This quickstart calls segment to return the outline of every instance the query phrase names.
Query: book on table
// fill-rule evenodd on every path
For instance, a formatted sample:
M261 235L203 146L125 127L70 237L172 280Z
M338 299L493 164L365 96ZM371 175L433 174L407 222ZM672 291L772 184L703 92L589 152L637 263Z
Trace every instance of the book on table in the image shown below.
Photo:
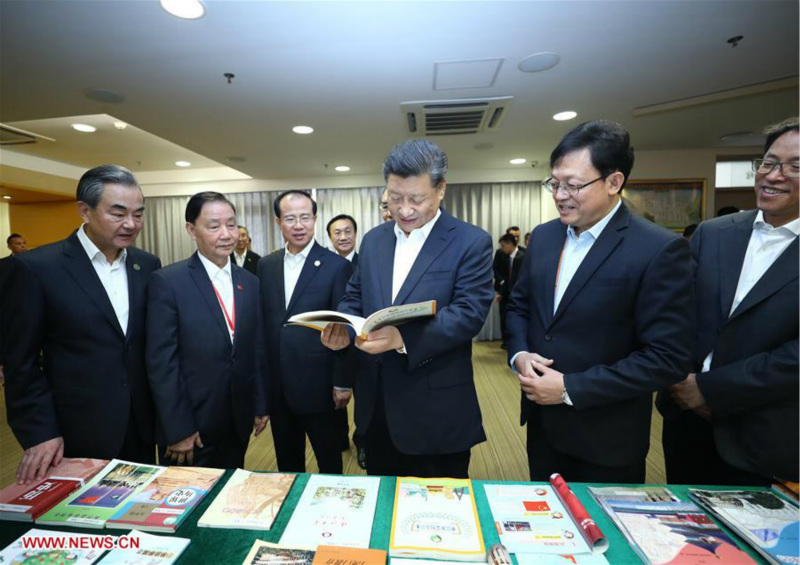
M252 472L237 468L198 522L199 527L270 530L296 478L293 474Z
M383 550L319 545L316 550L287 548L277 544L256 540L242 565L385 565L387 552Z
M469 479L397 477L389 549L389 557L411 557L459 561L486 562L486 551L478 517L472 483Z
M138 547L130 547L113 549L100 561L98 565L170 565L176 562L186 548L191 543L189 539L171 536L157 536L134 530L129 533L128 538L134 538L138 540Z
M222 469L174 466L168 468L160 474L143 489L129 498L124 504L106 523L106 528L133 528L144 531L174 533L187 517L199 504L224 473Z
M325 310L308 312L295 315L289 318L288 325L301 325L321 331L329 324L340 324L347 325L353 328L358 336L363 339L371 332L386 326L397 326L413 320L436 316L436 300L410 304L394 305L375 312L366 318L354 315Z
M0 490L0 519L6 520L31 522L60 502L71 493L84 486L85 482L96 474L108 464L108 460L77 458L64 458L59 464L48 469L46 478L31 484L21 484L14 483Z
M694 503L680 501L669 489L662 487L590 487L589 490L619 529L633 549L647 565L744 565L756 563L708 516Z
M690 496L740 536L752 547L771 563L779 565L800 563L800 524L798 520L798 506L768 490L734 490L714 491L689 489Z
M96 562L106 550L101 543L102 537L95 534L78 533L52 530L31 529L16 540L0 551L0 563L11 565L45 565L49 564L90 565ZM86 549L79 548L84 544L89 545L94 544L99 547ZM79 544L77 538L84 538ZM70 539L76 540L72 545Z

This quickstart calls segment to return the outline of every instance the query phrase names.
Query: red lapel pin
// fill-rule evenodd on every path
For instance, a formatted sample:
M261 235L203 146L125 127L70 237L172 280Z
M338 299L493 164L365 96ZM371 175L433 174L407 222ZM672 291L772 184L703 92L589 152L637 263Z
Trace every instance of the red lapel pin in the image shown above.
M243 287L241 285L237 285L237 289L239 290L243 290Z

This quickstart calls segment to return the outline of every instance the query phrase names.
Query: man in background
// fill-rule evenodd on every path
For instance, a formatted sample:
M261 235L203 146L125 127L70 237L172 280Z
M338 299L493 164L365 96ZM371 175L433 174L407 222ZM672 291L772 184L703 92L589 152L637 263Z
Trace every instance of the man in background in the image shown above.
M382 193L380 207L382 219L385 222L391 221L392 218L388 203L388 188Z
M10 251L12 256L27 251L27 243L24 237L18 233L14 233L9 235L7 239L7 246Z
M234 251L231 255L231 259L235 262L236 265L243 268L254 275L257 273L257 268L258 260L262 257L250 250L251 240L249 233L246 227L240 225L238 228L238 235Z
M13 233L7 237L7 246L11 253L9 257L0 259L0 296L2 296L4 289L4 280L6 272L10 265L9 258L20 253L27 251L27 243L24 237L17 233ZM0 344L2 343L4 331L4 325L2 313L0 310ZM4 382L4 375L2 357L0 357L0 387ZM2 345L0 345L0 352L2 351Z
M510 232L503 235L499 241L501 256L500 268L495 270L495 294L496 300L499 304L503 348L507 348L506 321L506 312L510 296L519 274L525 252L518 246L516 237Z
M77 186L77 208L83 225L66 239L12 257L5 290L0 298L8 338L3 343L9 425L25 451L17 473L18 483L28 483L43 477L49 465L58 463L63 456L106 459L117 458L144 463L155 462L153 405L144 362L145 301L148 276L161 266L158 258L132 246L143 225L144 197L132 172L115 165L104 165L85 172Z
M356 250L357 228L357 224L354 218L346 214L340 214L329 221L326 228L328 235L336 253L340 256L350 261L354 272L358 265L358 254Z

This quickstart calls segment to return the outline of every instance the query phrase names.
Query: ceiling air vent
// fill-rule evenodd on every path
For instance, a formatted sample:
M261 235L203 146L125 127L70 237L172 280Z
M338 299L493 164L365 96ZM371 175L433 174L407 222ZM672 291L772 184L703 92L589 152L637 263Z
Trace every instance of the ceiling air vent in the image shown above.
M4 124L0 124L0 146L18 145L35 143L39 140L55 141L53 139L23 130L12 127Z
M513 100L513 96L449 100L405 102L401 103L401 109L405 118L409 132L418 135L426 136L468 134L494 131L500 126Z

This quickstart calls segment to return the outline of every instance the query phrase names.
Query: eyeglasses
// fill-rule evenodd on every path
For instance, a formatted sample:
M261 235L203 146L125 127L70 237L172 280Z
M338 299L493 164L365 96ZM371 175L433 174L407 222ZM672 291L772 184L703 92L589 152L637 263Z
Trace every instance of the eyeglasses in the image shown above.
M316 216L305 214L298 217L294 216L285 216L280 219L282 223L288 226L293 226L299 222L304 225L307 225L314 222Z
M788 178L792 178L797 179L800 175L800 164L796 163L784 163L768 159L755 159L752 165L755 172L766 175L770 174L777 166L781 175Z
M380 210L384 211L388 210L388 202L381 202L379 205Z
M581 185L561 184L556 181L552 177L545 180L542 184L546 190L554 194L556 194L559 190L563 190L567 195L572 196L576 195L580 190L598 181L606 179L609 175L605 175Z

